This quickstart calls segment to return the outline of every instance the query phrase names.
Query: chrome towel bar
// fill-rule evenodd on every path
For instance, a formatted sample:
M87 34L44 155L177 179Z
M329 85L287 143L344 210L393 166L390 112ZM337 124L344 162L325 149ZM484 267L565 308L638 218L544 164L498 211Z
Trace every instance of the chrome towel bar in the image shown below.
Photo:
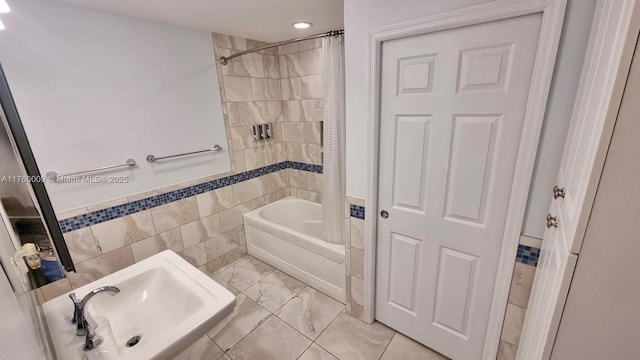
M161 160L190 155L208 152L219 152L223 150L221 146L216 144L212 148L208 149L190 152L177 154L173 155L158 157L155 156L151 154L146 157L146 160L150 163L157 162L155 161Z
M113 165L109 166L100 167L88 170L80 171L71 173L63 174L59 174L55 171L51 171L46 173L46 178L54 182L55 182L58 177L71 177L85 174L94 172L98 172L117 168L124 167L132 167L136 164L135 160L131 159L127 159L124 164Z

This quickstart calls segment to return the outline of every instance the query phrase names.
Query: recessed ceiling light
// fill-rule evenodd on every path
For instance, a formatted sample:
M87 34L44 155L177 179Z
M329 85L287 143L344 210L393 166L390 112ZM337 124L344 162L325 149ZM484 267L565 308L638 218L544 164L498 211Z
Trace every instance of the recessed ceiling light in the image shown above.
M4 30L5 28L5 26L1 20L0 21L0 30Z
M297 29L306 29L310 28L313 24L309 22L297 22L293 24L293 27Z
M6 1L7 0L0 0L0 13L9 13L10 11L10 9Z

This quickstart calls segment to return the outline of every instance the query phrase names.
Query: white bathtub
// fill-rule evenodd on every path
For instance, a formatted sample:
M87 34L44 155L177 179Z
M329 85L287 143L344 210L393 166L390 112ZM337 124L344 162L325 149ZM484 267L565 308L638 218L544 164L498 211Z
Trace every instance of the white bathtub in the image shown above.
M293 197L288 197L245 214L244 219L248 253L340 301L345 303L345 246L328 243L323 240L322 205Z

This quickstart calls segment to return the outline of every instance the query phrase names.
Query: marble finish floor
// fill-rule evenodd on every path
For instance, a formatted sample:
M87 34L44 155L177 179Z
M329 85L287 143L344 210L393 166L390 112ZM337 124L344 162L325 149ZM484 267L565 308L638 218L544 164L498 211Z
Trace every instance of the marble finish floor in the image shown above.
M248 255L208 275L236 295L236 306L233 312L198 341L176 358L180 360L336 360L414 360L441 360L446 358L400 334L380 323L366 324L347 314L343 304L324 294Z

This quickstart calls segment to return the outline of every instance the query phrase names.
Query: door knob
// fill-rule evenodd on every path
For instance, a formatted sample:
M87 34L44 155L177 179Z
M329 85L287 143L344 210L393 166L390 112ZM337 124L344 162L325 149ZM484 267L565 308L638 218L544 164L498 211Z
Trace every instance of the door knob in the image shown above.
M550 214L548 214L546 220L547 221L546 226L547 228L551 228L552 227L557 228L558 226L558 219L556 215L555 217Z
M554 199L563 198L565 197L565 188L560 187L557 185L555 185L553 189L553 195Z
M390 216L389 215L388 211L384 210L383 209L380 213L380 216L385 219L386 219Z

